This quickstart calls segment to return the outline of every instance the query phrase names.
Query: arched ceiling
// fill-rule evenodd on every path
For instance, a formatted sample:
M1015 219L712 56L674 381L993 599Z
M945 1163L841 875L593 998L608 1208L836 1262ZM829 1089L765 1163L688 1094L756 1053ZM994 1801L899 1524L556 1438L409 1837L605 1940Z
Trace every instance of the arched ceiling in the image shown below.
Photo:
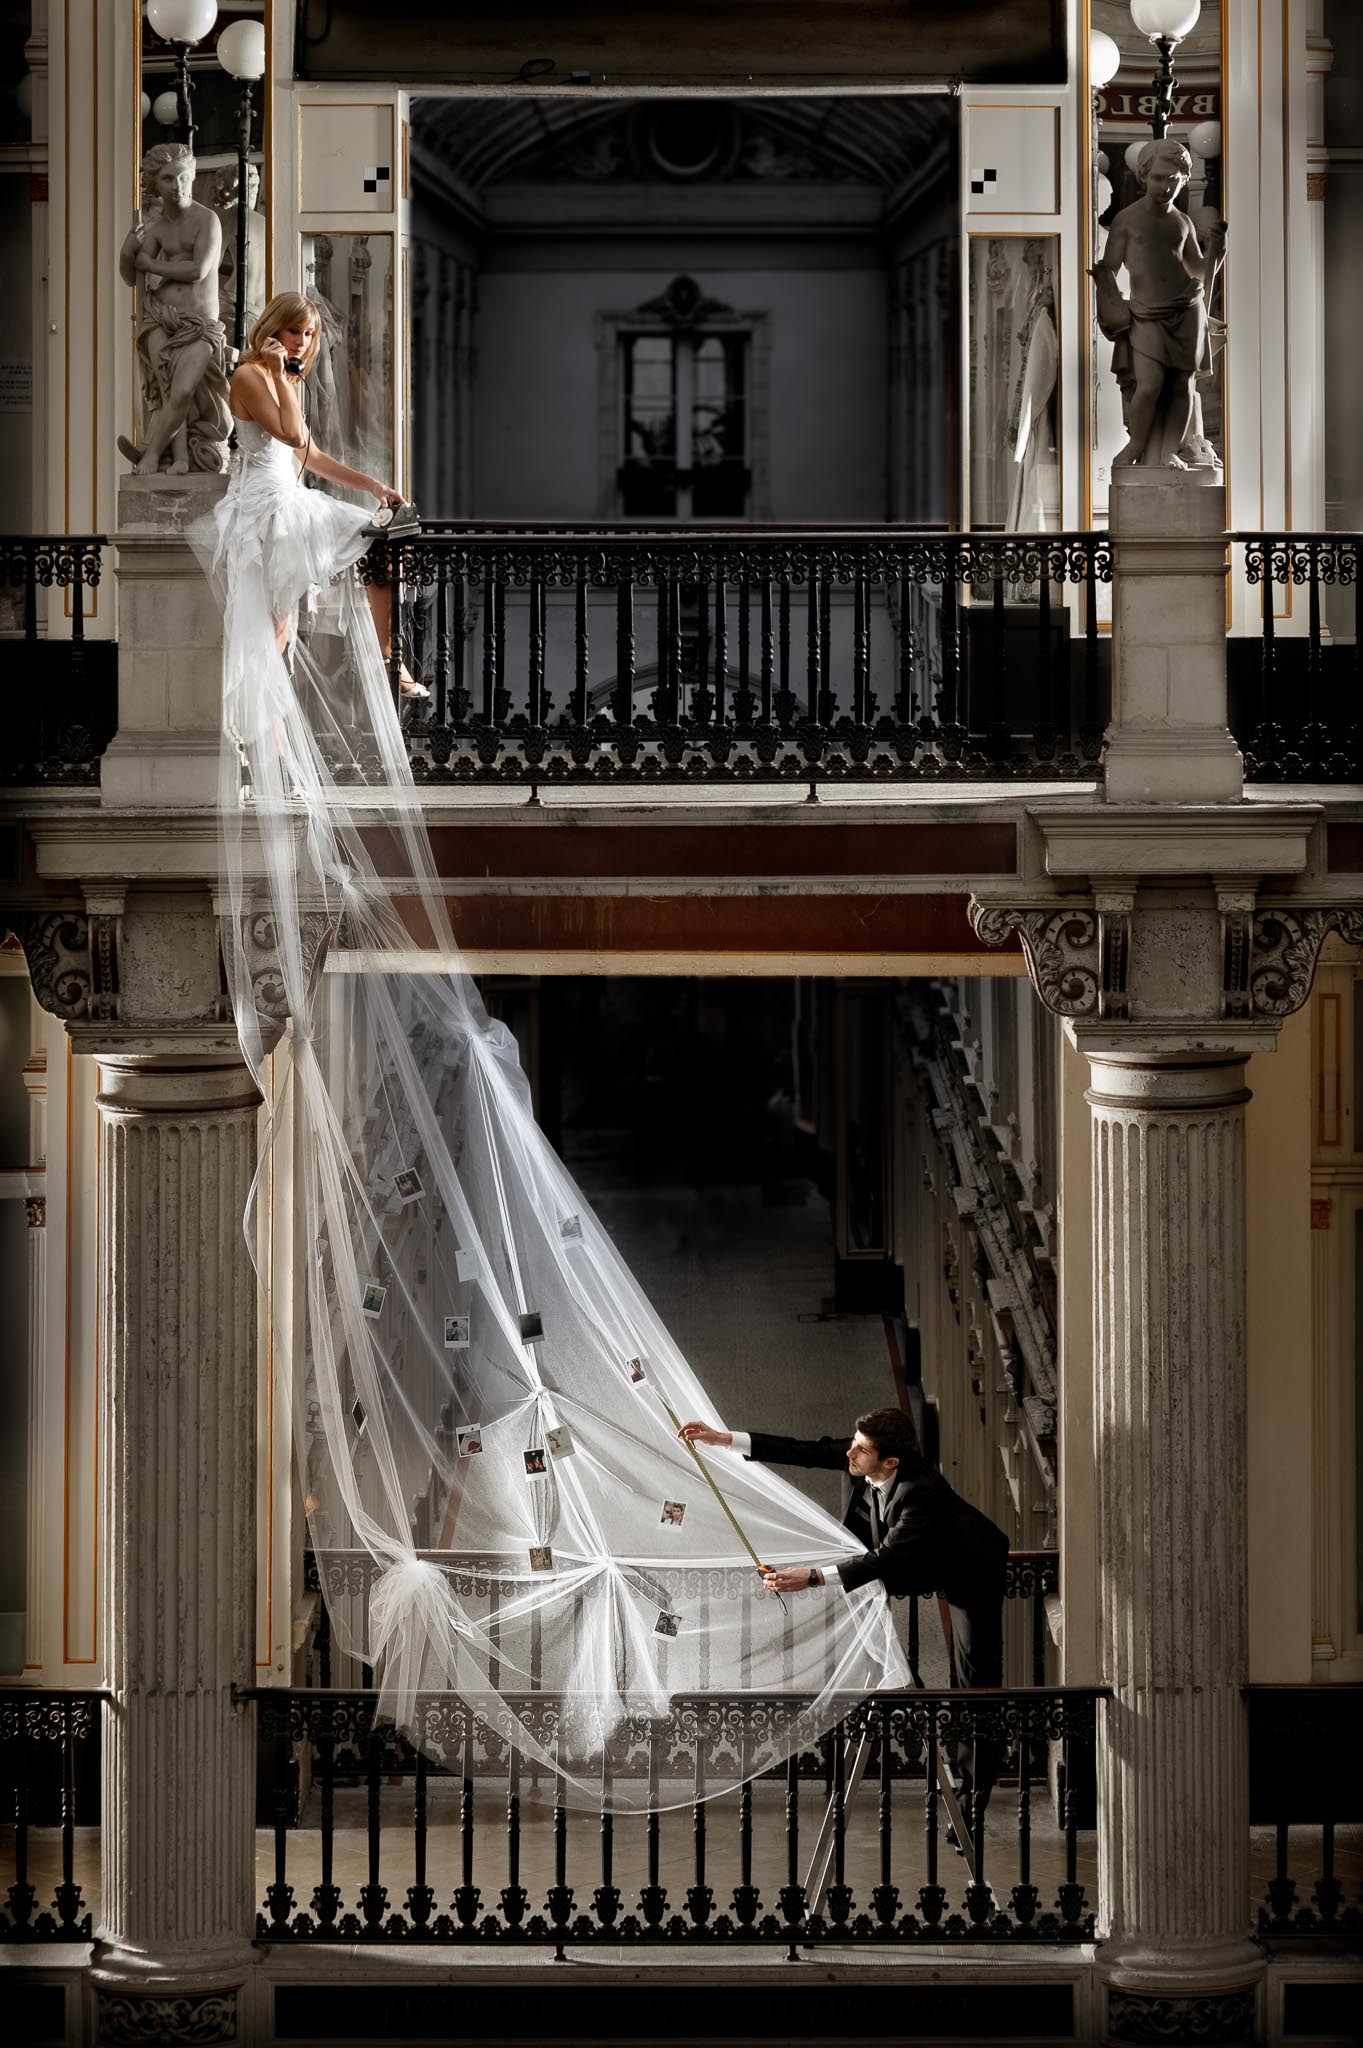
M420 98L413 103L413 138L433 152L469 194L478 194L491 185L555 174L555 167L578 158L586 167L601 144L632 110L647 103L547 96L485 99L460 96ZM757 126L771 143L799 162L802 176L822 175L833 181L855 180L891 191L902 185L942 144L950 122L944 96L887 95L871 97L776 97L723 103L741 113L746 127Z

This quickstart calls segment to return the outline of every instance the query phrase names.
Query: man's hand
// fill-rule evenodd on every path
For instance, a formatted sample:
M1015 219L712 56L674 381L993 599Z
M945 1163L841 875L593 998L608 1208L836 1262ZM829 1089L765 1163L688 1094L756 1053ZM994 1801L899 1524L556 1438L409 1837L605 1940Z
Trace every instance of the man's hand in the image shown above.
M710 1445L718 1447L729 1447L732 1443L732 1434L699 1421L688 1421L680 1426L678 1433L679 1437L688 1443Z
M765 1568L763 1575L764 1584L768 1590L778 1593L791 1592L808 1589L816 1583L815 1568L803 1567L786 1568Z

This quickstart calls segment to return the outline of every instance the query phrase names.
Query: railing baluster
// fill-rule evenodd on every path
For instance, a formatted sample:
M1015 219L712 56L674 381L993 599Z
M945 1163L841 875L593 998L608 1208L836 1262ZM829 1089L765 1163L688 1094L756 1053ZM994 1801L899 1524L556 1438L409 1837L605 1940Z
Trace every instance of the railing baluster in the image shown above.
M938 1705L930 1701L924 1709L926 1724L924 1820L925 1826L926 1869L925 1885L919 1891L919 1904L924 1920L934 1927L940 1922L946 1903L946 1894L939 1882L939 1797L938 1784L939 1750Z
M818 720L820 686L821 682L820 629L821 620L819 575L812 560L809 567L807 591L807 715L811 724Z
M549 1893L547 1902L554 1933L556 1962L566 1961L566 1944L573 1894L567 1883L568 1821L559 1743L556 1739L554 1754L554 1803L553 1816L554 1884Z
M715 598L714 617L714 681L715 701L714 720L717 727L722 727L725 719L725 700L728 662L727 609L727 594L725 577L721 566L716 575L714 589Z
M878 1699L874 1704L874 1713L880 1732L878 1818L879 1883L872 1895L873 1909L882 1928L888 1929L893 1924L900 1894L893 1881L893 1717L890 1702Z
M56 1897L60 1930L71 1937L77 1933L76 1920L80 1904L80 1891L74 1880L75 1808L75 1754L74 1721L76 1710L71 1700L62 1703L60 1831L62 1878Z
M920 714L915 674L915 643L913 629L914 584L902 573L898 581L898 685L894 715L900 725L907 726L915 722Z
M28 1876L29 1821L28 1816L31 1741L26 1707L21 1703L18 1708L14 1753L15 1780L14 1801L15 1829L15 1881L9 1892L8 1903L12 1920L16 1928L28 1932L37 1896Z
M1307 542L1308 572L1308 610L1306 723L1313 728L1317 726L1321 711L1321 686L1320 542ZM1318 738L1313 749L1323 755L1329 750Z
M509 701L505 685L505 581L498 576L494 589L495 623L494 646L494 717L500 725L508 715Z
M866 722L869 679L869 648L868 581L864 572L858 571L854 580L853 714L854 722L860 725Z
M646 1885L641 1895L640 1907L647 1929L655 1934L659 1931L666 1906L666 1893L660 1883L659 1751L660 1735L658 1724L650 1722L648 1754L648 1802L646 1818Z
M790 626L791 622L791 588L788 575L783 573L780 581L779 602L779 718L783 727L789 724L793 711L793 700L790 688L791 658Z
M589 642L588 585L585 564L578 569L575 598L575 699L574 708L577 721L584 728L589 722Z
M462 723L468 712L468 689L466 679L467 613L466 587L464 578L462 574L453 578L452 657L453 702L450 712L451 722Z
M384 1910L388 1899L387 1889L381 1882L381 1763L383 1736L371 1720L367 1744L366 1842L368 1879L359 1896L367 1932L377 1933L381 1930Z
M389 634L389 682L395 708L400 712L402 703L401 686L401 672L403 661L402 635L403 631L404 603L401 568L402 550L400 544L386 543L387 549L390 601Z
M633 604L634 596L629 568L627 564L621 571L621 580L617 588L616 684L613 706L615 722L620 727L629 727L633 721L633 705L635 650Z
M497 607L496 603L497 585L490 567L484 580L483 599L483 662L482 685L483 702L482 715L487 724L493 724L495 715L494 700L498 669L498 656L496 644Z
M713 1903L713 1892L706 1882L706 1796L708 1731L699 1713L696 1718L692 1823L694 1864L692 1885L687 1892L687 1907L697 1932L706 1926Z
M474 1880L475 1846L475 1792L474 1753L475 1719L472 1705L466 1701L463 1706L463 1721L461 1755L460 1834L460 1883L455 1895L455 1911L461 1926L471 1931L476 1923L481 1893Z
M520 1751L513 1743L508 1745L507 1820L507 1883L500 1894L505 1927L512 1930L520 1926L528 1904L528 1895L521 1883Z
M1040 551L1040 570L1038 590L1038 697L1037 734L1051 743L1055 726L1054 659L1050 565L1047 548L1043 542Z
M543 693L545 669L545 593L543 581L538 573L532 573L528 593L528 633L529 637L527 714L530 726L538 728L544 721Z
M413 1802L414 1856L414 1881L407 1893L408 1910L414 1927L424 1929L434 1906L434 1894L427 1882L428 1808L427 1786L428 1766L424 1752L417 1752Z
M788 1959L793 1962L798 1960L798 1939L804 1916L804 1895L799 1872L799 1772L797 1751L793 1748L787 1764L786 1781L785 1826L787 1857L787 1881L782 1893L781 1902L789 1932Z
M825 567L820 569L820 631L819 694L817 708L818 722L829 726L833 721L836 706L830 689L831 655L831 570Z
M945 544L945 560L943 570L941 640L942 668L940 726L953 727L960 723L960 652L959 607L956 558L952 543Z
M600 1882L593 1899L598 1925L603 1930L609 1930L615 1924L622 1897L613 1878L614 1825L613 1814L613 1778L610 1742L607 1738L602 1741L600 1808Z
M1006 585L1002 550L996 547L993 553L991 586L992 632L992 728L993 750L1000 754L1006 750L1007 726L1007 666L1005 601Z
M280 1726L273 1743L273 1785L272 1810L274 1841L274 1878L266 1893L271 1927L285 1930L289 1923L294 1894L287 1878L287 1849L289 1828L292 1817L291 1744L286 1720L281 1716Z
M340 1904L340 1892L334 1881L335 1763L335 1739L328 1719L325 1733L319 1736L317 1746L321 1787L320 1802L320 1883L313 1893L312 1908L320 1927L326 1932L334 1926Z
M1098 720L1098 640L1097 549L1091 539L1084 546L1085 592L1084 719L1091 732L1096 727Z
M443 725L447 722L450 655L449 611L449 579L442 564L438 562L434 596L435 626L434 661L434 694L433 719L436 724Z
M773 594L771 577L763 578L761 597L761 660L760 665L761 719L768 726L772 721L775 650L773 611Z

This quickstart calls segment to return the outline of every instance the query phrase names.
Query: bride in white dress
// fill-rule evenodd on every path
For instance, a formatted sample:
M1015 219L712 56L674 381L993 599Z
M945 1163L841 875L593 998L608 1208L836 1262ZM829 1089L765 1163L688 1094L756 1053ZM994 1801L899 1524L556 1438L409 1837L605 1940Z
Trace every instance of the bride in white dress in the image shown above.
M373 539L372 511L303 487L303 469L393 507L403 503L399 491L346 465L314 445L301 402L301 386L317 356L321 329L316 308L302 294L277 294L257 321L230 384L230 407L239 442L228 489L213 512L188 533L223 606L230 690L234 653L255 646L266 629L290 668L294 667L300 612L305 608L330 609L343 632L351 629L354 607L340 602L342 587L355 588L353 569ZM370 583L364 588L385 668L389 659L391 599L387 583ZM425 697L430 693L402 667L400 682L404 696Z

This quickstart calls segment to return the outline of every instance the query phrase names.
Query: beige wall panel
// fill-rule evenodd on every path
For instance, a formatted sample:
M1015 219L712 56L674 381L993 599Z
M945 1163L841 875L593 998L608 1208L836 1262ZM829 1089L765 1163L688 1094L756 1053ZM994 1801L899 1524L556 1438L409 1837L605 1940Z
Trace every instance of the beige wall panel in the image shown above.
M984 105L970 106L967 114L963 169L968 213L994 216L1049 215L1060 211L1060 111L1056 105Z
M400 170L394 112L389 104L302 104L299 109L300 137L300 213L372 213L390 216L394 213Z

